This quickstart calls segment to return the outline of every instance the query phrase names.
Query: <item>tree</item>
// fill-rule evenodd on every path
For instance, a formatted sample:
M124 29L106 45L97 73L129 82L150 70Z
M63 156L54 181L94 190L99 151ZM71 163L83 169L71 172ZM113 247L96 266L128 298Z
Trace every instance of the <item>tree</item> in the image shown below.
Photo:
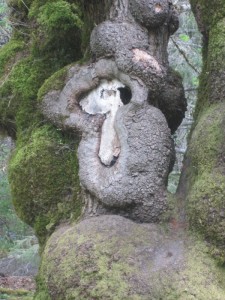
M27 1L9 0L12 10L11 17L17 20L13 38L0 52L1 76L0 125L17 139L17 146L10 162L9 175L15 206L20 217L33 227L41 245L42 259L38 280L38 289L35 299L150 299L183 299L194 294L199 299L222 299L224 292L220 279L221 271L214 263L204 242L188 235L181 227L187 224L182 211L187 215L193 228L201 230L214 246L212 252L223 258L222 237L223 205L222 201L223 179L221 164L222 154L215 145L222 145L223 112L221 103L213 106L210 99L221 94L209 88L212 80L219 83L219 71L214 63L219 52L211 52L208 58L209 26L216 31L217 21L208 21L204 4L192 3L205 38L204 53L205 62L202 76L194 127L178 193L179 201L166 195L167 178L174 161L174 151L170 133L176 130L183 118L186 105L180 76L169 68L166 49L169 36L177 29L178 23L177 15L170 1L103 0L99 1L31 0ZM202 151L202 144L206 139L209 152ZM210 114L218 116L216 124ZM160 222L169 230L164 232ZM202 89L206 82L207 92ZM218 51L222 46L218 41ZM143 225L137 222L148 222Z
M223 217L224 205L223 194L224 196L224 161L223 157L224 141L223 137L224 129L224 106L223 102L224 94L223 80L224 74L224 65L223 61L224 49L223 37L224 35L224 12L225 6L222 1L218 1L216 5L208 1L191 1L192 8L196 18L200 31L203 36L203 69L200 78L200 83L198 95L198 99L195 111L195 122L189 138L189 145L185 160L179 188L179 195L182 199L186 199L185 206L191 226L202 233L212 246L211 251L217 258L224 262L224 221Z

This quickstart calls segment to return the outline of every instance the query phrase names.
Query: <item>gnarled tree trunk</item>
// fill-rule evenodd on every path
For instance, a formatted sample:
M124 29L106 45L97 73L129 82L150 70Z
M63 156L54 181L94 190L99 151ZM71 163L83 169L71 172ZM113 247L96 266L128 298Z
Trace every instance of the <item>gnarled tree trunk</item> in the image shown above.
M85 216L113 213L124 215L140 222L160 221L161 216L168 208L166 189L168 174L173 164L174 151L169 130L160 109L164 114L170 128L173 133L182 120L186 106L182 84L179 76L169 68L167 50L168 38L178 27L177 15L169 1L147 1L122 0L113 1L105 21L96 26L92 31L90 38L90 45L93 58L86 66L75 66L68 69L65 85L62 90L50 90L42 97L42 111L46 118L64 130L70 129L80 131L82 136L78 151L79 167L79 176L85 200Z
M39 273L36 300L85 299L181 299L195 295L196 299L224 299L224 290L219 270L208 254L206 245L185 234L175 222L165 224L167 232L157 222L164 220L169 205L166 193L167 178L174 162L174 151L171 135L181 123L186 107L186 103L180 76L171 70L168 63L167 46L169 36L178 28L178 18L170 0L158 0L70 1L62 0L24 1L10 0L14 16L19 19L19 28L8 48L15 60L10 58L7 50L0 53L0 62L4 68L3 83L0 87L0 125L17 131L17 147L10 161L10 178L15 206L21 218L33 226L42 246L42 261ZM223 92L212 88L214 82L219 83L223 75L223 43L213 35L223 25L222 2L220 8L214 10L211 2L192 3L205 38L204 52L205 64L201 80L200 97L196 112L196 118L179 190L188 200L186 209L192 226L205 232L206 237L215 240L214 252L223 247L223 196L224 192L223 147L224 106L222 102ZM216 18L208 18L206 7L211 9L211 14ZM28 25L24 32L20 32L23 21ZM213 43L216 50L212 52Z

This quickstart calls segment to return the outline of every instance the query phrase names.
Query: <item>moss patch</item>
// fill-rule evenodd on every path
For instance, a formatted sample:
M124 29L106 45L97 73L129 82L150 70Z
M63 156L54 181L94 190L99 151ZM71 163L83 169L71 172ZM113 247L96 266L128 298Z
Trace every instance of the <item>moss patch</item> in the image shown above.
M84 31L82 44L82 30L83 22L86 12L86 7L83 7L83 1L47 0L9 0L8 3L11 8L11 18L16 23L12 41L0 49L0 75L2 80L0 88L0 127L7 128L8 132L16 139L16 148L11 158L9 169L9 176L14 204L18 214L23 220L34 228L42 247L48 237L61 222L68 222L76 219L81 213L81 205L79 196L80 188L77 159L76 155L77 141L74 136L70 137L53 127L48 125L40 113L38 100L50 89L57 89L62 87L68 69L60 69L80 59L82 55L81 43L85 49L88 43L89 35L94 23L93 18L103 19L106 15L99 14L99 8L105 9L100 2L96 5L96 1L92 1L89 15L91 20ZM43 284L37 299L49 299L46 288ZM105 262L101 261L102 270ZM96 13L92 19L92 12Z
M202 300L209 299L223 300L225 291L224 280L225 273L223 269L219 268L209 254L209 250L203 242L187 236L180 232L163 231L159 225L145 224L138 224L118 216L101 216L101 217L85 220L71 227L61 227L52 235L47 243L43 256L39 277L42 283L38 290L36 300L42 291L43 284L48 288L51 299L65 300L80 299L146 300L153 299L158 300L165 299L172 300L177 299L181 300L196 299Z
M7 128L13 128L18 130L18 138L20 133L24 136L25 132L38 124L38 123L43 121L38 108L37 95L38 91L45 79L46 79L66 62L62 58L62 61L56 61L54 58L50 61L44 58L40 59L29 56L18 61L0 89L0 96L1 100L0 105L0 125ZM62 70L59 74L63 74Z
M11 159L10 166L10 181L13 199L18 214L24 221L33 226L41 244L43 244L47 235L51 233L60 221L75 219L80 215L81 207L78 196L79 190L78 170L76 154L76 148L77 142L74 137L70 138L56 129L47 125L39 110L38 101L38 91L43 84L52 74L81 57L80 42L80 29L82 22L78 5L69 1L59 0L55 1L49 0L29 0L25 1L17 0L9 0L8 3L12 10L11 16L18 25L14 31L12 40L0 50L0 70L3 79L0 88L0 126L7 129L10 134L17 138L16 149ZM54 86L64 84L63 76L67 73L65 68L54 75L50 80L46 82L40 93L44 93L48 88L53 87L52 82L54 78ZM17 56L18 51L22 56Z
M11 159L9 169L9 177L11 184L12 193L14 205L20 218L30 225L34 227L37 235L42 243L47 234L51 233L60 220L70 219L74 219L80 215L81 204L79 200L79 191L78 168L76 153L76 144L69 142L65 137L52 127L45 126L34 131L28 143L17 148Z
M0 293L10 295L22 296L26 296L30 294L32 294L32 293L26 290L18 289L20 290L16 289L18 290L13 290L6 288L4 288L0 287Z
M10 133L17 131L18 135L24 135L28 128L34 127L38 123L43 121L38 112L37 99L37 94L39 89L46 79L59 69L81 58L80 41L80 29L82 21L79 15L80 11L78 6L67 1L62 0L52 1L43 1L39 0L29 1L11 0L8 5L12 7L13 18L17 19L19 24L26 23L21 29L18 25L17 31L14 31L13 38L10 42L0 49L0 76L2 76L2 81L0 87L0 127L7 128ZM19 58L16 53L23 52Z
M224 141L223 134L223 122L225 109L225 105L215 105L202 112L198 123L194 129L192 135L189 148L189 155L191 156L193 172L198 175L203 172L212 170L215 166L219 155L221 153L222 145Z
M192 239L192 241L188 248L187 255L187 259L182 277L178 279L177 290L178 290L177 297L174 298L168 295L168 299L176 299L183 300L196 299L200 300L211 299L215 299L222 300L224 297L225 286L224 283L225 274L224 269L218 266L215 260L212 259L210 254L209 249L204 242L202 242L200 237L197 237L197 239ZM174 294L176 295L176 291Z
M214 27L211 28L209 36L209 46L208 44L209 50L209 55L208 57L211 69L218 70L224 69L225 63L223 58L225 54L225 46L224 42L225 30L225 16L224 18L220 20L216 23Z
M206 32L207 31L215 24L223 18L225 17L225 4L223 0L217 0L216 4L210 0L190 0L193 9L197 16L198 20L197 20L199 24L204 24Z
M0 89L0 94L1 100L0 107L1 125L9 128L12 127L16 128L21 131L25 130L33 124L38 121L38 112L36 102L36 98L37 92L41 84L47 76L52 73L50 69L45 70L45 62L42 60L34 60L30 57L26 57L17 62L13 69L10 73L7 79Z
M203 69L200 78L199 94L195 112L195 117L198 117L199 113L210 106L211 103L222 102L224 98L225 89L223 83L225 79L224 76L224 68L225 64L223 58L225 54L224 40L225 28L225 4L223 0L218 0L215 6L212 0L191 0L191 5L201 32L203 35Z
M192 134L187 155L191 163L189 170L188 178L190 186L187 199L187 209L188 217L190 222L191 228L196 230L203 234L206 239L212 244L212 252L220 261L225 262L225 243L224 228L225 224L224 220L225 214L225 202L224 198L225 192L225 182L223 161L225 144L224 141L224 135L225 123L224 116L225 108L224 104L218 104L213 106L212 106L200 115L198 123Z
M45 28L49 33L60 30L65 31L76 26L80 28L83 24L79 15L80 15L80 11L77 5L75 4L71 4L66 1L62 0L57 0L53 2L48 2L42 6L40 7L37 20L39 24ZM31 16L36 14L35 10L31 10L29 14Z
M8 68L7 68L9 63L12 64L10 61L15 59L16 53L23 50L25 45L23 41L11 39L13 40L11 40L1 48L0 55L0 78L4 73L8 73Z
M65 83L65 81L69 67L67 66L54 73L51 77L47 79L39 90L38 93L38 100L41 101L46 94L51 90L60 90L64 87Z
M61 61L62 57L66 60L71 62L81 57L80 45L81 41L81 37L80 29L82 25L82 20L80 17L80 8L75 4L71 4L70 1L59 0L55 1L33 1L31 8L29 12L29 17L31 22L36 22L37 26L33 32L31 49L34 56L45 56L53 58L56 55Z
M225 191L225 182L223 176L215 172L211 173L205 172L196 180L192 188L188 198L189 202L188 209L191 226L201 232L210 243L218 248L218 250L212 248L212 252L216 255L220 262L225 262L225 234L224 230L225 224L225 203L224 199Z

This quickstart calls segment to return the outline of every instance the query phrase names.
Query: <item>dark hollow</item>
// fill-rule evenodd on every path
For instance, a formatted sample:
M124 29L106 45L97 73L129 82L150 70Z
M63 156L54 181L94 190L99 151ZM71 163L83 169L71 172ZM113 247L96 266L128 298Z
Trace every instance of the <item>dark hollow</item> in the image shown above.
M120 92L120 97L123 104L125 105L129 103L132 97L132 94L130 88L126 87L122 87L124 88L118 88L118 89Z

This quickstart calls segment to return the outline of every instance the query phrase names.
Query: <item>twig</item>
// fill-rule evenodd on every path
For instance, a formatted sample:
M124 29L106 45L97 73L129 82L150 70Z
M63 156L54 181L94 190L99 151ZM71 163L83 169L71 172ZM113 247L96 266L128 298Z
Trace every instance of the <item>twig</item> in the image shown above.
M175 38L171 38L172 41L175 46L179 52L184 58L188 65L199 75L200 73L195 66L191 63L187 57L185 52L182 50L174 39Z
M22 0L21 0L24 5L28 10L29 12L29 9L25 2Z
M8 31L0 25L0 27L1 35L7 37L9 40L10 36L10 32Z

